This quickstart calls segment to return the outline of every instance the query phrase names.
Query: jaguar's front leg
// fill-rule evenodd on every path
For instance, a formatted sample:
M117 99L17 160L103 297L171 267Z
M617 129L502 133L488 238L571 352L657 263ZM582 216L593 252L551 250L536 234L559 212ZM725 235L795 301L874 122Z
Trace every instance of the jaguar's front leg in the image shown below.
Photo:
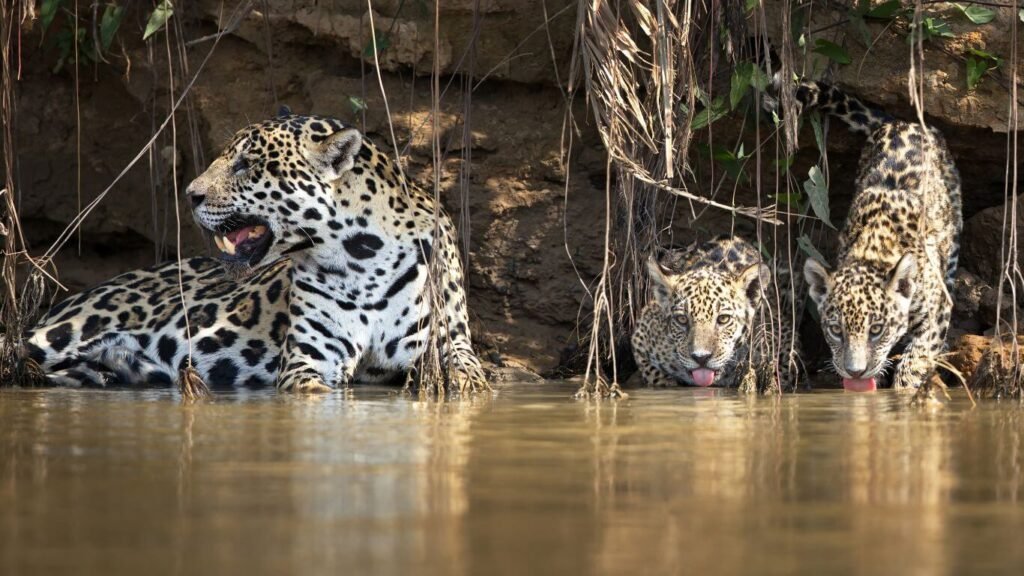
M637 364L644 383L648 387L664 387L677 386L678 382L672 377L664 372L657 366L643 353L638 352L635 354Z
M893 381L893 388L900 392L914 391L923 386L927 386L931 375L943 350L944 341L950 318L952 305L950 299L943 293L929 310L922 312L924 321L917 323L919 327L917 334L913 334L903 354L895 373ZM925 388L921 392L928 392Z
M347 322L343 311L338 310L335 318L329 317L322 302L313 301L309 294L293 287L289 300L289 308L292 314L282 353L281 368L277 381L278 390L306 393L327 392L337 388L347 387L352 381L363 346L346 330L347 326L357 325L359 321ZM303 310L312 311L302 315Z

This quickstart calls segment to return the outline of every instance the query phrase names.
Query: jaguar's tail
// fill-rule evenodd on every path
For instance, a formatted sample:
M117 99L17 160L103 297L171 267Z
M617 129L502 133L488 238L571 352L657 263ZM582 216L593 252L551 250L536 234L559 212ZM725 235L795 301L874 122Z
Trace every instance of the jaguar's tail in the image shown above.
M893 119L890 115L883 111L865 104L859 99L828 83L817 81L803 80L796 85L795 98L802 112L815 109L840 119L846 123L851 131L870 134ZM777 94L782 88L782 83L777 73L773 83L773 91ZM769 108L778 109L777 99L771 97L767 100Z

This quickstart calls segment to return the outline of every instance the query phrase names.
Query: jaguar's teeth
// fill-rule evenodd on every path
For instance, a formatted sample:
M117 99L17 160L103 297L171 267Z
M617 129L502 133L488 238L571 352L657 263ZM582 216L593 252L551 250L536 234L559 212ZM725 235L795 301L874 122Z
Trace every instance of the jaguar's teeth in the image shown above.
M225 253L231 255L235 255L236 251L236 247L227 236L215 235L214 238L215 243L220 250Z
M236 247L234 243L226 236L224 236L223 239L224 246L224 250L227 254L231 255L235 255L236 251Z
M248 238L252 239L256 239L262 236L266 231L266 226L258 225L253 227L249 233Z

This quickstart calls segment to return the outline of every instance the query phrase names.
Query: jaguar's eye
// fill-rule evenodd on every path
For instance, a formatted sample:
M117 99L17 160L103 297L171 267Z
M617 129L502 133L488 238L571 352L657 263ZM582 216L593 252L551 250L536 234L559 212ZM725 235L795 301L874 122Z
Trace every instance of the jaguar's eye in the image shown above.
M869 328L869 334L872 338L876 338L882 334L883 330L883 325L880 323L874 324Z
M686 327L689 323L689 319L687 315L683 313L678 313L673 316L674 321L679 325Z
M248 170L250 168L250 164L248 160L245 156L239 156L232 165L231 168L233 174L237 175Z
M829 334L833 337L837 339L841 338L842 334L842 329L839 324L835 323L830 323L827 327Z
M716 320L718 325L726 325L732 320L732 316L728 314L720 314Z

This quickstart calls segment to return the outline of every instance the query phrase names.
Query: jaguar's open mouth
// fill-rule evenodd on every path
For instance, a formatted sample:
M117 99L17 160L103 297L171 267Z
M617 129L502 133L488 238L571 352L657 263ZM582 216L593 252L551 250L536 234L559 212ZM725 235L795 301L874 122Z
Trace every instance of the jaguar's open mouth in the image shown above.
M209 230L222 259L231 262L243 262L254 266L266 255L272 242L273 235L267 222L259 218L242 216L231 216L215 230Z

